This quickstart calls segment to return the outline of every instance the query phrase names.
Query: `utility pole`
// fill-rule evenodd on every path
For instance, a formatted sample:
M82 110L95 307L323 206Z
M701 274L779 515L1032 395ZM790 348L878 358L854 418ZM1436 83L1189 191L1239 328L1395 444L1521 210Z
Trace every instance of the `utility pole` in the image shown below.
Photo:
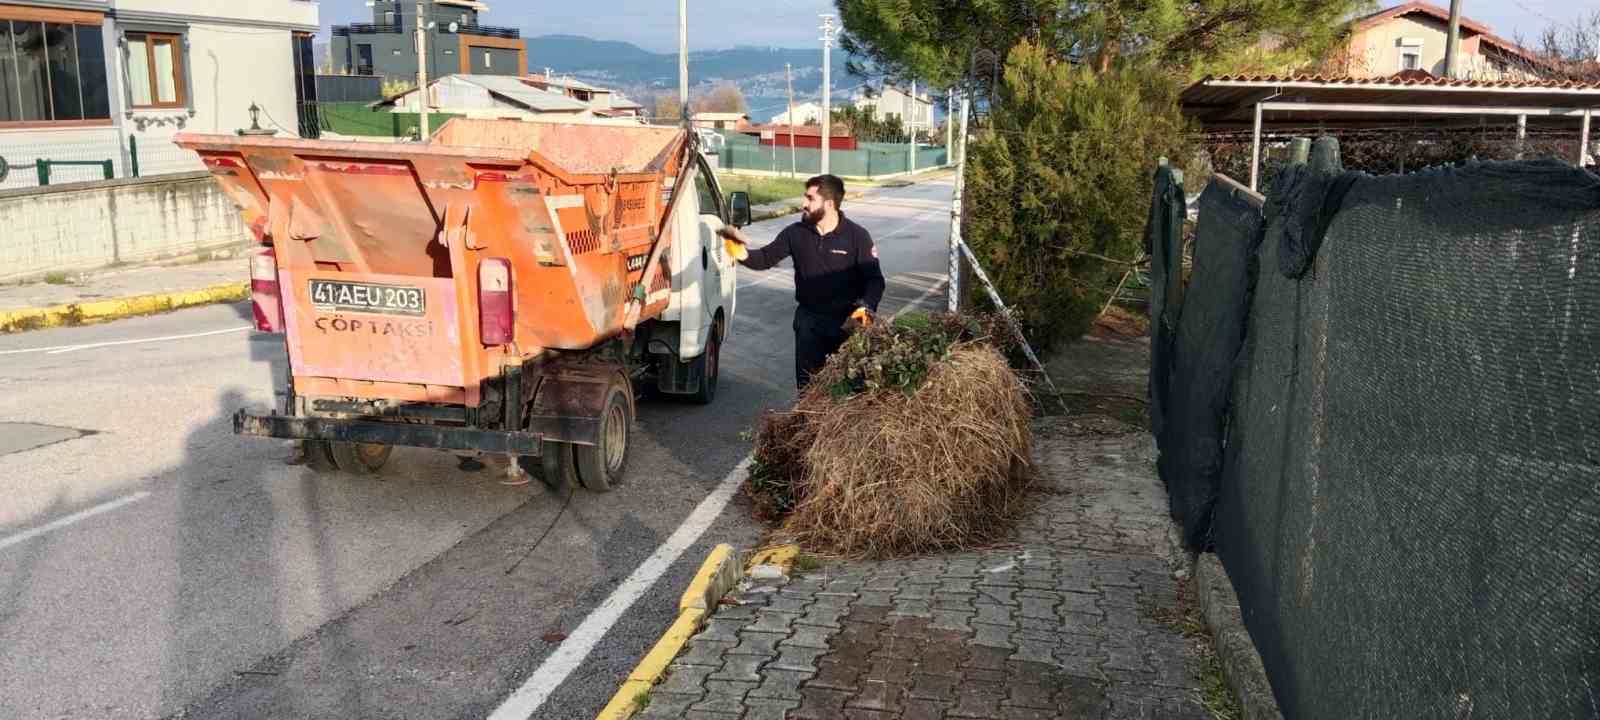
M913 78L911 82L911 88L908 111L910 122L908 126L909 150L909 159L908 166L910 174L916 171L916 118L918 110L916 82Z
M1461 13L1462 0L1451 0L1447 45L1445 60L1445 73L1446 77L1453 80L1458 78Z
M428 95L427 55L424 7L424 0L417 0L416 5L415 32L418 68L418 94L420 110L420 140L425 144L429 142L431 137Z
M831 100L831 51L834 39L834 16L830 14L822 14L823 48L822 113L821 123L822 131L820 173L824 175L829 174L832 133Z
M692 126L689 107L688 37L687 22L687 0L679 0L679 77L680 111L682 126L687 128Z
M797 174L797 170L794 127L797 121L794 115L794 96L791 69L791 65L786 62L786 80L788 87L788 114L789 136L791 151L791 178Z

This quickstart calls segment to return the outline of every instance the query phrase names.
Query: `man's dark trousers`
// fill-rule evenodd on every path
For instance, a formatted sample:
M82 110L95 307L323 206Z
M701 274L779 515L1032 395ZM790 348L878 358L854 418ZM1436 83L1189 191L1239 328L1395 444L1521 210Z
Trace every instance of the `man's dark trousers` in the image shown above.
M796 374L797 388L804 389L813 374L824 365L828 356L836 352L847 338L844 326L849 317L849 311L839 314L815 311L799 305L796 310L794 320L796 351Z

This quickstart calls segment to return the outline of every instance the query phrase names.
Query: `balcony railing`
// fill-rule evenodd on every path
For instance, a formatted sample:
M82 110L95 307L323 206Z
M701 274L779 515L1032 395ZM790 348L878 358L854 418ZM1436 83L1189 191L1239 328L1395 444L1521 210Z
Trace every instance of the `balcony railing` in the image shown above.
M520 29L512 28L471 24L469 25L457 25L457 34L484 36L508 39L520 39ZM443 24L438 26L441 32L448 32L449 25Z
M399 34L405 31L400 24L351 24L334 26L331 33L335 36L343 36L373 34ZM520 30L515 28L470 24L456 24L456 34L483 36L510 39L520 39ZM450 34L450 24L440 22L436 27L436 31L443 34Z
M397 24L351 24L334 26L331 33L335 36L343 36L373 34L398 34L402 32L401 26Z

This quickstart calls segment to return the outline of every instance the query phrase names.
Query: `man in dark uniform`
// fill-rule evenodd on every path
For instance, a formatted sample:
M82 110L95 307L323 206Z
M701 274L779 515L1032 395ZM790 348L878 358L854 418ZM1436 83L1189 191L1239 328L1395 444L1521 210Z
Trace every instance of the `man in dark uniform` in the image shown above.
M850 324L867 325L886 289L875 246L868 231L844 216L840 209L845 192L843 181L834 175L821 175L807 180L801 220L784 229L770 245L757 249L748 249L748 241L736 228L728 227L721 231L730 254L751 270L767 270L786 258L793 258L795 269L795 295L798 305L794 318L797 387L803 389L811 377L846 340Z

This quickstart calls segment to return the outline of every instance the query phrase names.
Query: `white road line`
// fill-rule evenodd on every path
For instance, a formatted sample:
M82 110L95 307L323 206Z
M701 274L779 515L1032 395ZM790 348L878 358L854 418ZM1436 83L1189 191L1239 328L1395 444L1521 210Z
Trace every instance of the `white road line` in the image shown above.
M926 300L944 289L948 285L948 281L942 281L931 288L909 304L903 306L894 313L891 317L891 321L899 317L906 312L915 309L919 306Z
M623 615L717 519L740 485L752 460L748 456L734 468L709 496L704 499L667 540L605 599L583 621L535 671L532 676L489 716L489 720L524 720L533 716L556 689L578 668L593 649Z
M70 525L93 516L114 510L149 497L151 493L147 491L141 491L61 518L46 524L0 540L0 551L7 548Z
M250 330L253 326L242 326L213 331L158 337L94 343L9 350L0 351L0 355L8 355L34 353L59 354L81 350L117 346L170 341L212 336Z

